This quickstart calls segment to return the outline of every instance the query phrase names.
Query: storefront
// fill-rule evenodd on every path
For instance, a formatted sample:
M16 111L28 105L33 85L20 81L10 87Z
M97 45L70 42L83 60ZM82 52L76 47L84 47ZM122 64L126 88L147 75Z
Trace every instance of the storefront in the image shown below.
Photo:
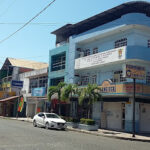
M113 84L108 81L104 81L102 85L100 86L103 98L103 107L101 101L100 104L99 108L100 110L103 108L99 115L99 119L101 123L100 127L109 129L118 130L129 132L132 132L132 126L133 120L132 122L133 116L133 83L117 84ZM136 86L135 115L135 128L136 132L150 132L150 119L149 115L150 111L150 103L149 99L150 95L150 86L142 84L137 83ZM95 116L92 117L98 119L98 115L95 110L94 111ZM97 107L95 108L92 109L97 109Z
M45 97L34 97L30 96L32 97L27 97L27 101L26 104L27 102L26 111L26 115L27 117L31 117L31 118L36 114L40 112L44 112L49 109L47 107L48 99Z
M19 96L13 96L8 98L2 99L0 101L0 115L3 116L12 117L16 117L17 111L18 100Z
M27 117L31 117L31 118L36 114L39 112L42 112L47 111L50 109L47 107L50 107L50 105L47 105L51 102L48 102L48 99L46 95L46 88L42 87L40 88L33 88L32 91L32 96L26 98L26 115Z

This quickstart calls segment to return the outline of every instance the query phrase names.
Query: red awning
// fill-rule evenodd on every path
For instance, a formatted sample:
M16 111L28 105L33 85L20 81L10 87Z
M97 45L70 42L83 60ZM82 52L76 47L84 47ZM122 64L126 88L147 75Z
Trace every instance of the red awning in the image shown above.
M0 102L1 103L14 100L15 99L19 97L20 96L11 96L13 97L4 98L6 99L1 99Z

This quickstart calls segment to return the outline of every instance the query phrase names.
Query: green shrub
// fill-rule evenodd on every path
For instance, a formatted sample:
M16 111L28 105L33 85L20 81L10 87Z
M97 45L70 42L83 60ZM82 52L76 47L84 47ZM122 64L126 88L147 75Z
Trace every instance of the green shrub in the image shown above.
M91 125L95 125L95 121L91 119L81 118L80 121L81 124Z

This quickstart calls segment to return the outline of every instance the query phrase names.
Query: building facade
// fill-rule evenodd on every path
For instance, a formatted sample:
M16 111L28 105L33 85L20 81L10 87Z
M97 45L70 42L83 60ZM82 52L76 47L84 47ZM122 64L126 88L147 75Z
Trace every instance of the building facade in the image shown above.
M39 69L43 68L48 67L48 64L44 63L36 62L27 60L12 58L6 58L6 59L0 71L0 115L14 117L18 115L18 111L17 109L20 99L20 97L22 93L20 92L23 85L26 86L26 82L21 82L19 78L19 74L30 72L30 71ZM21 116L25 116L25 109L23 109L22 113L20 113Z
M24 100L26 104L26 116L28 117L32 117L39 112L49 111L49 109L50 103L48 102L47 95L48 77L48 68L42 68L44 69L40 69L24 73L23 73L19 75L20 81L22 81L26 84L24 84L22 89L21 90L22 95L23 93Z
M133 93L133 79L124 77L124 66L128 65L138 67L144 68L145 72L145 78L142 80L136 80L136 92L135 115L135 124L136 132L150 132L150 119L149 115L150 107L150 3L139 1L134 2L128 2L87 19L75 24L69 24L53 32L56 36L56 44L57 48L52 50L51 52L59 53L58 49L62 49L65 42L68 47L68 53L66 56L67 64L64 82L70 83L74 83L80 86L85 86L89 83L93 84L97 84L102 88L103 104L100 101L93 105L93 119L101 123L101 127L109 129L120 130L131 132L132 131ZM52 67L51 62L49 67ZM52 57L50 56L50 62Z

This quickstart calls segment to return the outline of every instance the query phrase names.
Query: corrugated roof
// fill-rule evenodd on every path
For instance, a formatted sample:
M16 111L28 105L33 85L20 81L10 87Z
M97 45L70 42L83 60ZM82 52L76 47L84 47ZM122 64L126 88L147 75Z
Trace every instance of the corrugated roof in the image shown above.
M23 68L38 69L47 68L48 66L48 64L46 63L32 61L28 60L20 59L12 58L8 58L8 60L11 64L13 66L22 67Z
M4 98L6 99L1 99L0 102L1 103L13 100L19 97L20 96L11 96L13 97Z

